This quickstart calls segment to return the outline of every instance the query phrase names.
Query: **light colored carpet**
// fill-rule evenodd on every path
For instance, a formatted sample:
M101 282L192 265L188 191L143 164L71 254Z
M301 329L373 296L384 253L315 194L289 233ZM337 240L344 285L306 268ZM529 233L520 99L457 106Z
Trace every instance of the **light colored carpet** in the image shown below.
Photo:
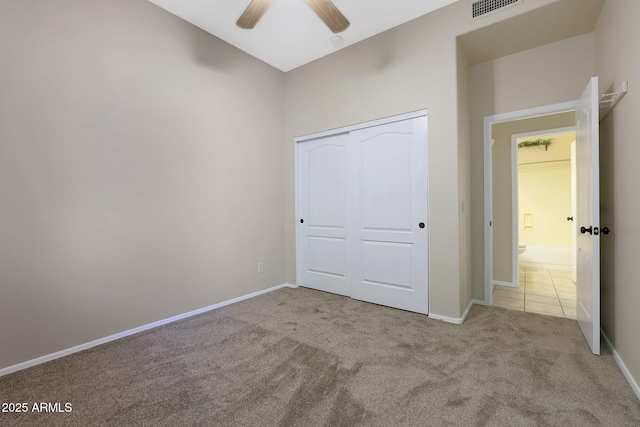
M640 404L609 353L593 357L575 321L497 308L474 306L464 326L442 323L425 316L356 301L352 299L301 288L283 289L0 378L0 402L71 402L72 413L0 414L0 425L218 426L448 426L640 426Z

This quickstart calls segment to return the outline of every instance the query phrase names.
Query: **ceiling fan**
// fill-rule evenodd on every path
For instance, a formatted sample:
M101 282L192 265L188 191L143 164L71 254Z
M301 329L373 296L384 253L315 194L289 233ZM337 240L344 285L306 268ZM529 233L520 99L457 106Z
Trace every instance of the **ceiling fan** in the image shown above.
M334 33L338 33L343 31L351 24L330 0L305 0L306 2L330 29ZM235 24L242 29L253 29L257 23L270 5L272 4L274 0L253 0Z

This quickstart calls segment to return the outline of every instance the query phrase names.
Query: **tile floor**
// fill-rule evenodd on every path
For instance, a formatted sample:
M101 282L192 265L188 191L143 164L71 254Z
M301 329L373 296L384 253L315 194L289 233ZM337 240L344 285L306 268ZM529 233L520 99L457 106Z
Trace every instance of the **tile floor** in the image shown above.
M493 305L501 307L535 313L576 319L576 284L571 280L571 271L554 270L526 267L521 267L519 288L500 286L495 286L493 297Z

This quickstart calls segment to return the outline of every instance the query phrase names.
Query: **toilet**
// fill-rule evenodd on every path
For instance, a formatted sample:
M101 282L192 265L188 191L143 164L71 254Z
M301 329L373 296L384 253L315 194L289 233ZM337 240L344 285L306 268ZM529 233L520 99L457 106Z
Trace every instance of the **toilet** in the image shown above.
M521 254L525 252L526 250L526 244L524 244L520 243L519 246L519 254Z

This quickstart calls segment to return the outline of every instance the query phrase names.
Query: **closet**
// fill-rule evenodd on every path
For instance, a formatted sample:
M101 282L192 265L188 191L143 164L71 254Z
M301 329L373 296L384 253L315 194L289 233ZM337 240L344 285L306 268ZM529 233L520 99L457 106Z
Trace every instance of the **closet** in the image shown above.
M425 110L401 116L353 126L333 131L296 138L297 244L297 283L302 286L347 296L360 300L421 313L428 314L428 298L427 119Z

